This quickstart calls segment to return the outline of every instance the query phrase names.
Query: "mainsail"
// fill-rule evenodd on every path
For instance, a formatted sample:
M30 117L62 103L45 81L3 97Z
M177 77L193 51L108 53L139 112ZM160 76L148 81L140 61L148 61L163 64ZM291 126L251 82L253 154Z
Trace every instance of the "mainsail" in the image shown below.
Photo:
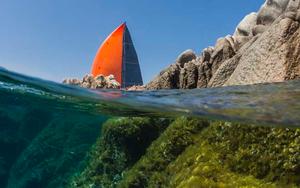
M92 76L97 76L101 74L107 76L111 74L115 76L116 80L120 83L123 88L135 85L143 85L142 77L141 73L138 59L137 54L135 49L128 29L125 23L120 25L117 29L110 34L102 44L99 49L94 60L91 72Z

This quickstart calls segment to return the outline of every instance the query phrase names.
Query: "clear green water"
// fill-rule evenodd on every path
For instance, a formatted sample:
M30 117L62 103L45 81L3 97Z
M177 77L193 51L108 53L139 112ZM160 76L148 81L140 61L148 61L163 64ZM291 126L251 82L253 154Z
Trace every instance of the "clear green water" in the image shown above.
M101 125L108 119L115 116L126 117L167 117L190 116L203 119L240 122L268 126L298 128L300 124L300 81L294 81L283 83L248 86L240 86L208 89L186 90L170 90L135 92L117 91L106 91L102 90L94 91L60 84L29 77L0 69L0 187L65 187L68 177L85 167L86 155L101 133Z

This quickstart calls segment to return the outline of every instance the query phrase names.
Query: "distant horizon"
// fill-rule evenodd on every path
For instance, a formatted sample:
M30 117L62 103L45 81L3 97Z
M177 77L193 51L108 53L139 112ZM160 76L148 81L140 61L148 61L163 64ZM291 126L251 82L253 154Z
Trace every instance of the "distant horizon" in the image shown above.
M89 72L95 55L99 47L106 37L121 23L126 22L131 34L140 62L144 83L148 83L163 69L175 61L180 53L188 49L193 49L198 55L204 48L214 45L218 38L233 34L235 28L242 19L249 13L257 11L264 2L264 0L249 2L221 2L214 0L205 3L194 0L175 2L169 0L157 3L144 1L136 2L130 0L126 2L114 1L95 0L85 3L78 1L69 2L65 1L38 2L31 0L23 2L5 0L0 2L0 22L4 28L0 30L0 66L12 71L27 75L58 82L68 77L81 78Z

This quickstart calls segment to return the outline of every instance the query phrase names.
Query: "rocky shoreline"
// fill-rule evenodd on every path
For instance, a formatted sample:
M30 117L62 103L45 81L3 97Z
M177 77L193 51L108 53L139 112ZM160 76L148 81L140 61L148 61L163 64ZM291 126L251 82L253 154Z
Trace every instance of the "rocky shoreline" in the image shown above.
M188 89L214 87L233 85L244 85L262 83L281 82L287 80L296 79L300 79L300 17L299 0L267 0L257 13L251 13L242 20L237 27L234 34L218 39L215 46L204 49L198 57L192 50L188 50L179 55L175 63L171 65L163 71L149 83L144 87L149 90L164 89Z

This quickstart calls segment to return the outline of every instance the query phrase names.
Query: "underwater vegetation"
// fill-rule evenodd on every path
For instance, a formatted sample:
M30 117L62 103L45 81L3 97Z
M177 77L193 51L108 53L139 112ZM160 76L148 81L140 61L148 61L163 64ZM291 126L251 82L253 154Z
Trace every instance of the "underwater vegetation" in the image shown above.
M171 120L165 119L137 118L114 118L107 121L102 128L102 136L97 141L89 155L90 161L86 169L82 173L75 176L71 182L70 187L84 187L88 185L92 185L96 187L106 187L114 185L122 178L122 172L134 165L145 152L147 148L165 129L169 124Z
M224 122L213 122L192 118L181 117L174 120L157 120L146 118L120 118L109 120L103 127L102 136L94 146L90 153L89 164L83 171L72 178L71 187L171 187L296 187L300 186L300 129L262 127ZM156 130L154 135L148 137L151 130ZM150 125L146 131L140 131ZM160 125L165 128L159 129Z
M86 153L90 148L91 144L95 142L100 133L100 126L95 126L96 122L99 123L106 120L104 117L102 121L99 117L94 121L90 120L91 116L76 115L72 113L66 113L62 116L57 114L49 123L32 141L22 152L17 159L10 170L10 174L7 187L26 187L30 188L41 187L64 187L67 183L67 178L84 166L84 160Z

